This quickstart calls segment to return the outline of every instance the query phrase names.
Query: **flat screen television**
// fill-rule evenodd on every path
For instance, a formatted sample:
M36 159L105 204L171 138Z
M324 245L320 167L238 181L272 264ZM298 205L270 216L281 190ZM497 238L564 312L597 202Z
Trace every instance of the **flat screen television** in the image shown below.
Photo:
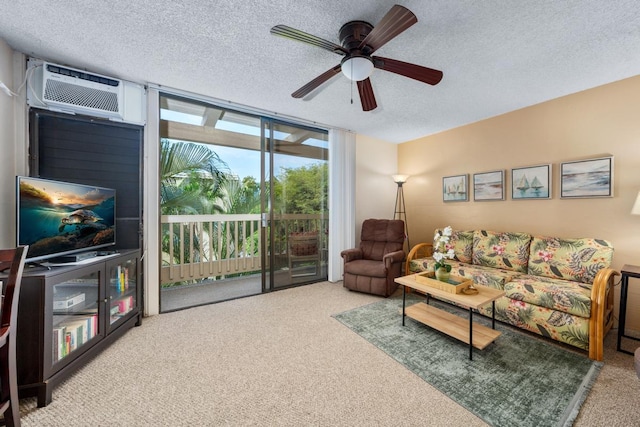
M116 189L37 178L17 176L17 245L29 245L26 261L33 262L83 252L114 245L116 241L115 223L116 209Z

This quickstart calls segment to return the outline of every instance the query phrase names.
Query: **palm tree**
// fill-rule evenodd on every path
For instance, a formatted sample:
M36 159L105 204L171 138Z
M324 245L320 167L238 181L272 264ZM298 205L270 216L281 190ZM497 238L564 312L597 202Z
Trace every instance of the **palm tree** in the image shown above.
M229 177L220 185L220 196L218 200L218 205L223 213L230 214L237 214L260 213L260 199L259 186L253 177L246 177L241 181L234 177ZM252 255L256 255L258 251L258 241L259 230L255 229L252 234L251 229L243 229L241 226L237 231L238 235L236 237L236 230L233 226L228 229L224 228L221 233L223 239L222 243L221 254L223 258L240 255L235 253L235 248L230 244L236 241L239 243L239 248L246 256L250 251ZM228 234L231 238L230 242L226 241Z
M182 214L211 213L215 212L202 212L206 210L221 211L208 202L219 197L220 187L225 180L229 170L227 164L211 149L202 144L181 142L174 142L167 139L161 139L160 175L161 181L161 210L163 214Z
M201 144L161 139L161 146L160 172L161 184L160 194L161 198L161 211L163 215L176 214L195 214L218 213L222 211L221 207L212 202L220 198L220 188L226 180L228 173L228 166L213 150L206 146ZM162 249L166 256L169 252L169 247L173 246L175 255L180 257L180 235L170 235L169 229L163 231L162 242ZM195 233L193 244L195 250L193 261L197 261L202 255L200 251L199 233ZM184 257L186 261L190 260L189 250L185 249ZM189 248L192 242L184 241L185 248Z

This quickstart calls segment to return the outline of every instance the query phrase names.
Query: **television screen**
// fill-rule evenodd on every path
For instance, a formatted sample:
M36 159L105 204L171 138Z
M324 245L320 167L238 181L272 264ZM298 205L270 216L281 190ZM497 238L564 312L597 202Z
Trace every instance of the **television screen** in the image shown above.
M17 181L17 245L29 245L27 261L37 261L52 257L90 250L115 244L115 189L36 178L18 176Z

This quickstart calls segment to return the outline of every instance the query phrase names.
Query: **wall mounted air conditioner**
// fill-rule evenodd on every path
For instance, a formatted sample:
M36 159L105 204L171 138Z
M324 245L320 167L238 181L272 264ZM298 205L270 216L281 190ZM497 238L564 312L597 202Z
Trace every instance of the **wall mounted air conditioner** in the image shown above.
M27 97L27 102L29 106L74 114L81 114L129 123L143 125L146 117L144 86L102 75L38 60L28 60L28 70L34 68L29 74Z

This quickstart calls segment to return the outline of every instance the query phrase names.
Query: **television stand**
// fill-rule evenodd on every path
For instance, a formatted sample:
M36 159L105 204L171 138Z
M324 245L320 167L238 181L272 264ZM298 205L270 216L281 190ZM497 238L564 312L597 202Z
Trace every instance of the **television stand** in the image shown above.
M122 249L119 254L85 260L82 265L65 265L46 270L33 269L23 273L18 312L18 329L16 342L18 387L20 398L37 397L37 406L42 407L51 402L53 389L84 366L98 354L133 327L142 324L142 293L140 253L138 249ZM0 275L0 281L7 275Z
M42 263L38 262L30 261L26 263L26 267L27 266L35 268L43 268L49 270L51 270L51 267Z
M80 252L80 253L61 256L55 257L48 260L51 263L55 264L74 263L94 258L98 256L98 251L88 251L86 252Z

